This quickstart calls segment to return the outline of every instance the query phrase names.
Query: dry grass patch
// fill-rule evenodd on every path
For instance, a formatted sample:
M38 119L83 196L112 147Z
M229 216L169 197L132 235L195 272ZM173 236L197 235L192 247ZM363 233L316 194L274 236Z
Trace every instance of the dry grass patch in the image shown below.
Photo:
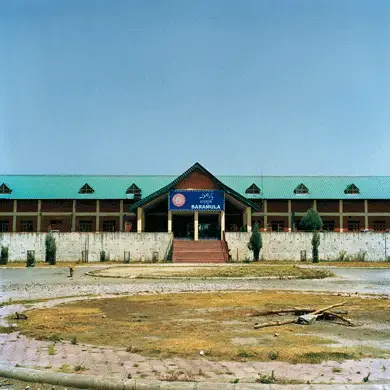
M39 303L48 302L53 300L53 298L28 299L26 299L14 300L10 298L9 300L4 302L0 302L0 307L4 306L15 305L23 305L27 306L32 305ZM54 298L59 300L62 299L86 297L91 297L98 296L95 294L84 294L80 295L78 295L62 296Z
M333 266L338 267L357 268L361 267L366 268L390 268L390 261L367 261L363 262L347 261L322 261L322 262L314 264L314 265L319 266Z
M158 273L154 272L150 272L146 269L136 276L136 278L167 278L171 277L194 278L206 278L217 277L221 278L240 277L278 277L282 278L287 277L292 277L302 279L320 279L333 276L335 275L331 272L326 270L317 269L301 268L294 265L272 265L274 266L259 264L247 264L249 265L231 266L204 267L184 269L186 268L163 270L165 269L160 269Z
M356 341L362 329L346 327L329 323L318 322L311 326L292 325L254 330L253 326L255 322L262 322L258 318L247 316L255 311L277 309L298 306L323 307L340 301L340 297L329 295L265 291L261 292L191 293L137 296L74 302L43 310L32 310L27 313L29 319L20 323L21 331L31 337L47 337L54 334L62 339L69 340L76 337L79 342L97 345L112 345L162 358L174 356L197 358L202 349L206 358L213 360L254 360L267 361L275 359L292 362L307 362L316 363L323 360L340 360L351 358L386 356L386 352L358 345L346 346L337 343L336 338L341 336L346 339ZM385 328L389 327L390 319L388 315L390 304L388 300L346 297L348 315L355 323L373 322ZM375 334L366 329L365 339L376 338ZM280 319L280 316L268 316L267 320Z

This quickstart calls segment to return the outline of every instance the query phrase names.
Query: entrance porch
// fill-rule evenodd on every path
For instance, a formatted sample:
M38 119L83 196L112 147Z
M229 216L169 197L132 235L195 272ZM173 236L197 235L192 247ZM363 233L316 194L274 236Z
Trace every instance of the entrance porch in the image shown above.
M251 208L243 204L227 194L225 196L225 209L217 212L211 211L172 211L167 209L168 195L164 194L150 202L146 206L137 208L137 232L166 232L173 233L175 239L198 240L221 240L225 231L230 230L236 225L245 227L247 231L251 231Z

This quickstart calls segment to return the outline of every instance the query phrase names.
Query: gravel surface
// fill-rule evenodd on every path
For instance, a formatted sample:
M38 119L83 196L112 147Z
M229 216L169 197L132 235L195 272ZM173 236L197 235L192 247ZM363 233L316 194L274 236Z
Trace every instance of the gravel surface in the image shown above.
M73 278L68 277L70 271L66 268L52 268L48 269L36 268L14 269L0 269L0 302L11 299L31 299L86 295L87 294L118 294L144 292L214 291L219 290L284 290L315 291L349 293L390 295L390 269L331 269L338 277L332 278L309 280L184 280L146 280L136 279L132 280L115 278L103 278L88 276L84 273L93 270L97 267L77 267Z

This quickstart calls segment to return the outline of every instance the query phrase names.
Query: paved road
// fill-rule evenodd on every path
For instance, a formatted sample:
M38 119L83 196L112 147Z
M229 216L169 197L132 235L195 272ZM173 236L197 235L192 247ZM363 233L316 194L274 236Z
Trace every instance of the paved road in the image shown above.
M78 267L73 278L68 277L69 272L67 268L34 268L12 269L0 269L0 302L11 299L29 299L71 296L89 294L106 294L133 293L147 291L167 292L184 291L229 290L265 290L269 289L286 290L330 291L334 292L368 294L372 293L390 296L390 269L346 269L339 268L331 269L338 277L318 280L189 280L133 280L113 278L102 278L88 276L84 273L97 267Z

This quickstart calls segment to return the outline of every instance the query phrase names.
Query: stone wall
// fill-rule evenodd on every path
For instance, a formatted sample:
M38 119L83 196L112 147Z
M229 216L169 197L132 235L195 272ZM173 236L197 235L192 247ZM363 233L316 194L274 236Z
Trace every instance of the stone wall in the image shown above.
M88 250L88 261L100 261L100 250L105 251L110 260L120 261L124 261L124 251L130 251L131 261L151 261L153 256L153 252L158 252L158 260L166 259L173 237L171 233L132 233L118 232L108 233L53 233L56 240L57 250L57 261L77 261L81 260L83 250ZM0 245L9 246L9 261L26 261L27 254L27 250L35 250L36 261L44 261L45 257L45 238L48 233L0 233Z
M173 237L172 233L137 233L116 232L112 233L53 233L56 239L57 247L57 261L81 261L82 250L88 249L88 261L100 261L100 250L104 250L111 260L124 261L124 251L130 251L132 261L152 261L153 252L158 252L158 257L161 261L167 257ZM345 251L348 256L355 256L361 251L367 251L366 260L373 261L380 261L390 257L390 233L321 233L321 244L319 248L320 259L334 260L338 258L341 251ZM306 251L308 260L311 260L311 233L268 233L262 233L263 245L261 255L264 260L300 260L302 250ZM36 261L44 261L45 255L45 238L47 233L0 233L0 245L9 246L10 261L26 261L27 250L35 250ZM225 234L233 259L240 261L253 258L252 252L246 247L251 233L233 233L227 232Z
M367 251L365 259L371 261L382 261L390 258L390 233L320 233L321 239L319 250L320 259L329 260L335 260L339 258L341 251L345 251L348 256L356 256L361 251ZM311 253L312 249L311 243L312 233L283 233L262 233L263 247L260 255L265 260L301 260L301 250L306 251L308 261L312 259ZM234 261L241 261L246 258L253 259L253 254L247 247L250 237L250 233L234 233L226 232L225 236Z

